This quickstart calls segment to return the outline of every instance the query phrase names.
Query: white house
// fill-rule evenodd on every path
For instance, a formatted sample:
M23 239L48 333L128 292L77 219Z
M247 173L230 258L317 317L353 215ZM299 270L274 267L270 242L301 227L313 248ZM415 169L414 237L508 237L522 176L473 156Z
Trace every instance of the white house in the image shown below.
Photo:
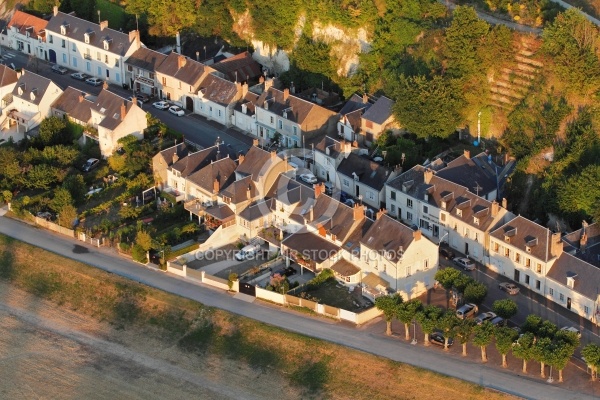
M144 47L140 47L131 54L125 61L126 66L124 83L128 84L129 87L139 92L152 96L156 96L158 92L157 87L156 70L167 57L166 55Z
M48 21L38 17L16 10L13 15L7 26L7 35L8 45L13 49L24 53L33 56L43 59L47 59L46 46L46 28Z
M198 90L195 100L194 112L205 117L209 120L214 120L224 126L230 126L232 121L233 111L235 104L244 94L242 88L247 89L247 85L229 81L217 75L217 73L213 73L206 76L202 81Z
M339 113L340 118L337 124L337 129L338 137L351 142L359 142L359 137L361 130L361 117L364 112L368 110L372 103L370 103L367 95L359 96L358 94L354 94L346 103Z
M13 101L12 93L17 82L19 77L17 73L13 70L5 65L0 65L0 111L2 110Z
M258 137L255 109L255 103L259 96L258 94L249 91L245 93L244 92L241 100L235 104L233 111L233 123L235 127L256 137Z
M97 24L58 11L58 7L54 6L53 14L46 27L46 44L48 51L48 58L50 62L100 78L110 83L121 85L125 82L125 60L137 50L141 45L138 31L132 31L127 34L108 27L108 21L103 21Z
M352 149L351 142L344 140L338 141L326 135L323 139L314 146L314 174L321 179L327 182L332 182L337 189L341 189L341 184L338 180L337 169L341 162L345 158L351 153Z

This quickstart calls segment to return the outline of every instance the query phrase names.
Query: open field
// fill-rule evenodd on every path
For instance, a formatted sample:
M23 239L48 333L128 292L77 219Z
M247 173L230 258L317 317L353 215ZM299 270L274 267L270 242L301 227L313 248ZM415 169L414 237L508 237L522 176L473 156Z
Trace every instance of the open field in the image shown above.
M108 397L131 398L284 398L289 399L308 398L355 399L423 398L423 393L443 393L444 399L491 399L509 398L473 385L332 344L289 332L201 305L115 276L5 237L0 235L0 371L0 398L104 398Z

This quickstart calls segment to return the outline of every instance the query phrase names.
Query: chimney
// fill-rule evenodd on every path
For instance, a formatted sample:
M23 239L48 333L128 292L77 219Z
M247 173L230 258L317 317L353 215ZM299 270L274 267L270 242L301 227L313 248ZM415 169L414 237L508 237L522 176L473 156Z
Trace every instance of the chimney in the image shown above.
M127 110L125 103L122 103L120 109L120 115L121 121L123 121L125 117Z
M244 98L248 92L248 85L247 83L243 83L241 86L241 94L242 98Z
M249 185L246 192L247 196L246 196L248 201L250 201L252 197L251 194L251 186Z
M312 222L314 217L314 215L313 208L315 207L311 207L309 211L309 217L308 222Z
M259 79L259 84L263 84L265 81L264 76L261 75Z
M318 183L313 185L314 191L314 196L316 200L320 195L324 193L325 189L324 191L325 188L323 183Z
M586 249L587 243L588 238L587 233L584 232L581 236L580 241L580 250L583 254L584 253Z
M214 194L218 194L220 189L220 184L218 178L215 178L214 182L213 183L213 192Z
M507 209L507 200L508 199L504 198L502 200L502 208Z
M181 45L180 34L178 31L176 34L176 52L179 54L181 54ZM181 67L182 66L178 67L181 68Z
M279 240L282 241L283 239L283 229L280 229L279 232Z
M376 220L379 220L382 216L383 218L383 215L387 213L387 210L383 208L379 210L376 214Z
M53 14L55 17L58 13L58 6L55 5L53 8Z
M498 202L494 200L491 204L491 215L492 217L496 217L498 215L499 211L499 206Z
M104 20L106 21L101 21L99 25L100 29L100 31L102 31L106 28L108 27L108 20Z
M465 149L464 152L464 154L465 158L469 159L471 158L470 155L470 151Z
M360 204L356 203L353 206L353 219L354 221L358 221L363 219L365 215L363 211L363 208Z
M551 236L551 240L550 255L553 257L559 257L563 250L563 243L561 239L561 234L562 233L558 232L557 233L553 233Z
M172 164L176 163L179 159L179 157L176 151L173 155L172 160Z
M246 104L242 104L241 106L241 110L243 114L247 114L247 106Z
M105 80L103 84L103 89L106 90L108 89L108 84Z
M289 90L287 87L285 90L284 88L283 95L283 101L286 101L288 99L289 95Z
M238 159L238 165L242 164L244 162L245 156L245 155L240 153Z
M131 99L132 104L137 105L137 98L134 94L134 96L132 96L132 101Z
M181 55L179 55L177 60L178 68L179 69L180 69L185 66L186 62L186 60L185 56Z
M129 42L131 43L135 41L139 38L139 32L136 30L134 30L129 32Z
M368 95L365 93L364 93L362 98L363 100L363 104L367 104L368 102Z
M421 231L422 230L418 229L414 231L413 232L413 237L415 241L417 241L421 239L422 235Z
M274 79L270 78L266 80L265 79L264 86L264 91L268 91L272 86L273 84L273 80Z
M433 172L431 169L427 168L424 172L424 181L426 184L430 184L431 180L433 176Z
M259 143L258 139L256 138L257 139L253 139L253 145L254 147L258 147Z
M79 95L78 99L79 103L83 102L84 98L85 100L85 95L82 91Z
M277 154L275 150L272 150L270 154L271 155L270 159L271 157L271 161L275 161L275 160L277 156Z
M351 153L352 149L352 145L351 142L344 140L342 140L341 145L341 152L346 155Z

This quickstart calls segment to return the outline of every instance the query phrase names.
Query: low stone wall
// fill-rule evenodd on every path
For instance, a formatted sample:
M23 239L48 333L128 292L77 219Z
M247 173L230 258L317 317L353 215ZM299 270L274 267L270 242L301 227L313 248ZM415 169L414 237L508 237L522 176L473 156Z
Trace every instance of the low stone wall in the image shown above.
M285 305L286 303L286 296L272 291L270 291L257 287L256 290L256 297L259 298L267 300L273 302L277 304Z
M44 227L44 228L64 235L73 238L75 238L75 231L71 229L65 228L59 225L42 218L36 217L34 217L34 220L37 225Z

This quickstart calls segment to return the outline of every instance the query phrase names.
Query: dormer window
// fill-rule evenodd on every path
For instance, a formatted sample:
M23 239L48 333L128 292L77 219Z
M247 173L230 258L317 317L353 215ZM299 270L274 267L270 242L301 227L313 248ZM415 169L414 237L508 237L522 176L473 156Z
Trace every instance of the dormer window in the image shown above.
M531 253L531 247L527 246L526 247L526 251L527 253Z
M461 209L457 209L456 212L457 216L462 217L462 211Z
M108 38L103 40L103 46L104 50L109 50L109 45L111 41L112 40Z
M21 84L20 84L17 90L17 91L19 95L23 95L25 87L25 84L23 83Z
M31 91L30 96L31 101L35 101L36 97L36 94L37 90L35 89Z
M510 243L510 236L504 236L504 241L508 243Z
M442 201L441 204L441 208L445 210L446 210L447 206L447 205L446 201Z
M63 35L67 35L66 34L67 29L65 25L61 25L60 30L61 30L61 34Z
M89 44L90 42L90 38L93 33L91 32L86 32L84 35L84 39L86 44Z
M480 221L479 222L479 218L475 217L474 218L474 223L475 225L479 225Z

